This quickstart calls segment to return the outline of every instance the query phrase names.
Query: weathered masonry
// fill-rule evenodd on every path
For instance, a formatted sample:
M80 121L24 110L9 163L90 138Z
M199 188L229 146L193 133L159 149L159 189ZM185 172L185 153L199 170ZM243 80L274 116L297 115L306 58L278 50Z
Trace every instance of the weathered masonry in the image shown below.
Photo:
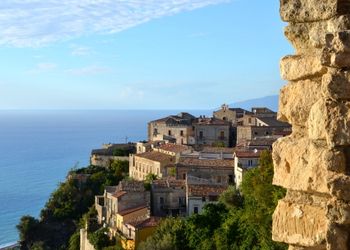
M286 56L281 61L281 76L289 82L281 91L278 118L293 125L293 134L279 140L274 144L273 156L275 168L274 184L287 188L287 194L285 198L280 200L273 216L273 240L288 243L291 249L328 250L345 250L350 249L350 94L350 0L280 0L280 10L282 19L289 23L285 30L285 34L296 50L296 55Z

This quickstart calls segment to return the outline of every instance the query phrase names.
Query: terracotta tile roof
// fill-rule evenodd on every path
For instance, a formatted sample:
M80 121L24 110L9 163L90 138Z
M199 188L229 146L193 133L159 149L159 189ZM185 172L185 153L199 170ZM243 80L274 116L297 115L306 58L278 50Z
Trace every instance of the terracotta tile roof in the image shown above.
M117 192L111 195L114 197L117 198L121 197L127 193L126 191L120 191L118 192Z
M139 210L147 208L147 205L141 205L143 206L139 206L123 210L118 212L118 214L122 216L133 213L134 212L139 211Z
M182 152L190 149L190 147L183 145L168 143L169 144L164 144L158 147L159 149L175 153L180 153Z
M161 179L155 180L151 183L157 188L171 188L176 187L180 188L181 187L185 187L186 183L186 181L184 180L180 180L173 178L168 178L166 179Z
M218 159L202 159L186 157L182 157L184 158L180 158L178 165L181 166L188 166L207 167L219 167L217 168L224 167L233 167L234 165L234 160L222 159L224 160Z
M246 151L237 150L235 153L235 155L239 158L259 158L261 153L263 152L260 150L244 150Z
M127 223L128 224L138 229L150 227L156 227L159 223L161 219L160 217L155 217L153 216L144 220L135 221Z
M162 153L155 151L150 151L152 152L147 152L134 155L137 157L139 157L147 159L154 161L161 162L175 162L175 158L174 157L167 154Z
M234 150L233 148L221 147L215 147L205 146L202 151L204 153L232 153L233 155Z
M214 195L212 196L217 196L219 195L227 189L227 187L226 186L216 185L211 185L199 184L201 185L195 184L189 184L188 186L188 190L189 196L195 196L200 197L209 196Z
M231 124L227 121L221 120L222 119L212 118L198 118L194 124L195 125L217 125L228 126Z

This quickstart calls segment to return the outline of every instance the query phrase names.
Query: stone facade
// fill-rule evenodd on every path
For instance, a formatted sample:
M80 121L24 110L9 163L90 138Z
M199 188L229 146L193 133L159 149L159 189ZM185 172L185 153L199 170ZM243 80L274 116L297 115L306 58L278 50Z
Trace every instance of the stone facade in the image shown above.
M290 245L290 249L345 250L350 249L350 204L350 179L349 175L350 143L350 87L349 70L350 62L350 2L346 0L281 0L281 18L289 23L285 30L285 34L296 50L296 55L284 57L281 62L281 76L289 82L281 91L278 118L293 125L293 134L277 141L274 145L273 157L275 172L273 184L287 188L287 194L285 198L280 200L273 215L273 229L272 236L274 240L284 242Z
M215 118L208 118L202 117L204 118L198 118L196 122L193 125L195 132L195 143L198 145L206 145L211 146L219 143L223 144L223 146L227 147L231 145L232 141L231 124L227 121L222 120Z
M164 118L152 121L148 123L148 141L156 141L167 140L174 143L179 144L193 145L195 143L193 135L194 131L192 123L195 117L187 113L179 113L181 114L169 116Z
M140 180L140 181L144 180L148 174L155 174L158 178L167 177L169 169L175 166L176 157L168 154L162 153L155 151L150 151L152 152L147 152L139 154L134 155L130 155L129 160L129 176L136 180Z

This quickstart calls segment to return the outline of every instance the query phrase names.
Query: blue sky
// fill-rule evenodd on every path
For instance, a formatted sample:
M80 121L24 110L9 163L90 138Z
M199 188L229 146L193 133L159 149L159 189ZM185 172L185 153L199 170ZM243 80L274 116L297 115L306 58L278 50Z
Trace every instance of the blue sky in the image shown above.
M1 0L0 5L0 104L0 109L206 109L216 107L223 103L229 103L276 94L284 83L279 76L279 58L293 52L283 34L283 28L285 24L280 21L278 1L244 0L62 0Z

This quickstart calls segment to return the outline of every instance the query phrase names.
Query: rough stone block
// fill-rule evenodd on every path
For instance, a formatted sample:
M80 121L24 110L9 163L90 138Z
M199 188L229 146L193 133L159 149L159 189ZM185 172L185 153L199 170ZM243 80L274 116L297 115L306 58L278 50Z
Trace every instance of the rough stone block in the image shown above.
M327 72L327 68L322 65L323 55L319 54L317 55L299 55L287 56L281 59L280 68L282 78L289 81L295 81L320 77Z
M333 99L334 100L350 100L350 74L349 72L345 72L338 70L331 70L333 71L329 72L323 76L322 81L322 93L324 97Z
M350 2L347 0L280 0L280 11L282 20L289 22L310 22L330 19L331 18L337 15L341 15L345 14L350 13Z
M339 199L345 200L346 201L350 201L350 177L346 175L342 175L340 174L333 177L333 178L328 185L329 185L331 195Z
M326 140L329 147L342 146L350 146L350 102L337 102L330 100L321 99L315 103L311 109L307 124L309 137L315 140Z
M327 206L327 216L329 220L335 223L345 225L343 224L347 225L350 224L350 203L338 200L331 200Z
M329 50L336 52L344 52L349 53L350 51L350 31L346 30L344 31L329 33L326 36L326 45Z
M323 246L326 239L327 227L326 208L321 206L305 204L296 204L284 199L279 201L273 216L272 236L273 240L306 247L316 247Z
M349 250L350 248L350 233L349 235L350 230L349 226L338 225L334 223L330 223L329 228L327 234L327 250Z
M311 107L321 98L322 98L320 85L320 81L304 80L300 80L302 81L292 82L282 88L280 93L279 102L279 106L278 119L282 121L288 122L293 125L301 126L305 126L308 118Z
M346 165L344 153L342 151L335 149L329 149L325 143L319 142L314 142L304 137L298 138L292 136L279 139L273 146L273 151L274 173L273 184L284 187L288 189L309 192L314 192L327 194L331 194L330 185L338 173L345 172Z
M346 69L350 67L350 53L344 52L333 52L326 50L322 51L324 52L321 61L322 59L322 65L324 66L331 67L339 69Z
M296 50L298 54L311 54L316 52L321 49L325 48L327 45L327 38L329 42L330 37L329 33L335 33L341 30L346 30L350 29L350 15L345 15L343 16L338 16L329 20L317 22L299 23L290 23L285 29L285 35L292 44Z

